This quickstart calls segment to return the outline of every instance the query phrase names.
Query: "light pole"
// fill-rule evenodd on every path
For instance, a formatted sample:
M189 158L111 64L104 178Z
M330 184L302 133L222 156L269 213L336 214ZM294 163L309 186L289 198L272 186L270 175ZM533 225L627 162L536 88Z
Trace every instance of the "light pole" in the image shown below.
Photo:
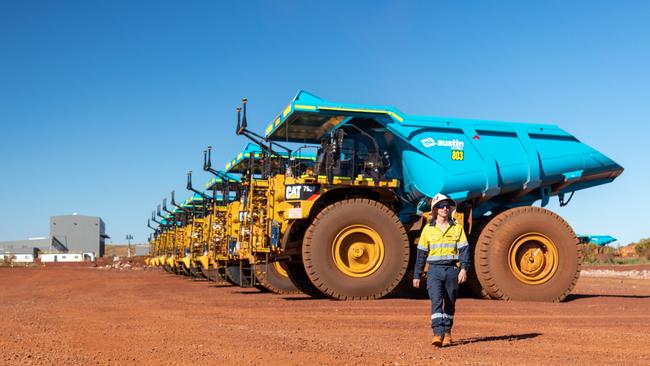
M131 255L131 240L133 240L133 236L131 234L127 234L126 237L127 242L128 240L128 250L127 255L130 259Z

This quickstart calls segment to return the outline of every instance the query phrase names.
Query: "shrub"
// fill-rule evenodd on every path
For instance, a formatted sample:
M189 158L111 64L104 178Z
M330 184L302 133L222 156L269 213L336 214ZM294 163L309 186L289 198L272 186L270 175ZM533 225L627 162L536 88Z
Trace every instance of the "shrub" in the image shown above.
M583 263L591 264L600 263L613 263L616 256L616 249L612 247L608 246L601 246L594 244L587 243L581 245L581 250L583 258Z
M642 258L650 259L650 238L645 238L643 239L642 239L636 244L635 249L636 252L639 257Z
M596 263L598 260L599 246L592 244L586 243L588 244L584 244L580 245L584 264L585 263Z

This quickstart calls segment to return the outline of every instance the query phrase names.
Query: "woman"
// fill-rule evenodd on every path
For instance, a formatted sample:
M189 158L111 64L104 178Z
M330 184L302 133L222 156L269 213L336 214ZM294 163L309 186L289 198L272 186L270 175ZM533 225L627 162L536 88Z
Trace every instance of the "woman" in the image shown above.
M414 273L413 286L417 288L420 284L420 279L425 263L428 263L427 289L432 305L431 315L433 334L432 344L439 347L449 346L452 342L451 332L455 310L455 303L459 284L465 282L467 278L467 271L470 265L470 259L468 242L463 227L463 223L456 223L452 218L452 214L456 207L454 200L442 194L438 194L432 200L431 222L425 226L420 236Z

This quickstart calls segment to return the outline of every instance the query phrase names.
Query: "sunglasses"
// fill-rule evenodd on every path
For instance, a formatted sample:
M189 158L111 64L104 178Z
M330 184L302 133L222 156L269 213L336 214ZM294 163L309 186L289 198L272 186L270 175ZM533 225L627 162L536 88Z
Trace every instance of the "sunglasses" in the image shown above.
M449 204L442 204L437 206L436 205L437 209L445 209L443 208L451 209L453 206Z

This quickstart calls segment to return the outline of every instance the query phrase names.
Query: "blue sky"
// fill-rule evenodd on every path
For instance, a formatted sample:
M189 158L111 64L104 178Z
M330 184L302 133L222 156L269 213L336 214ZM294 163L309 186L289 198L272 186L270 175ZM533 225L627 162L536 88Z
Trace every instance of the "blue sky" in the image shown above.
M202 150L211 143L215 148L213 162L222 167L247 141L234 135L235 109L242 97L249 97L250 127L260 132L300 88L337 102L393 105L408 114L432 115L556 124L618 162L627 170L614 183L578 192L568 207L549 206L581 233L614 235L622 245L650 235L648 145L650 110L650 6L645 1L329 1L224 2L210 1L1 1L0 6L0 197L0 241L48 235L49 216L74 213L102 216L114 243L122 243L126 234L133 234L137 243L147 240L146 220L152 210L173 188L184 197L185 172L194 169L196 186L210 178L201 171Z

